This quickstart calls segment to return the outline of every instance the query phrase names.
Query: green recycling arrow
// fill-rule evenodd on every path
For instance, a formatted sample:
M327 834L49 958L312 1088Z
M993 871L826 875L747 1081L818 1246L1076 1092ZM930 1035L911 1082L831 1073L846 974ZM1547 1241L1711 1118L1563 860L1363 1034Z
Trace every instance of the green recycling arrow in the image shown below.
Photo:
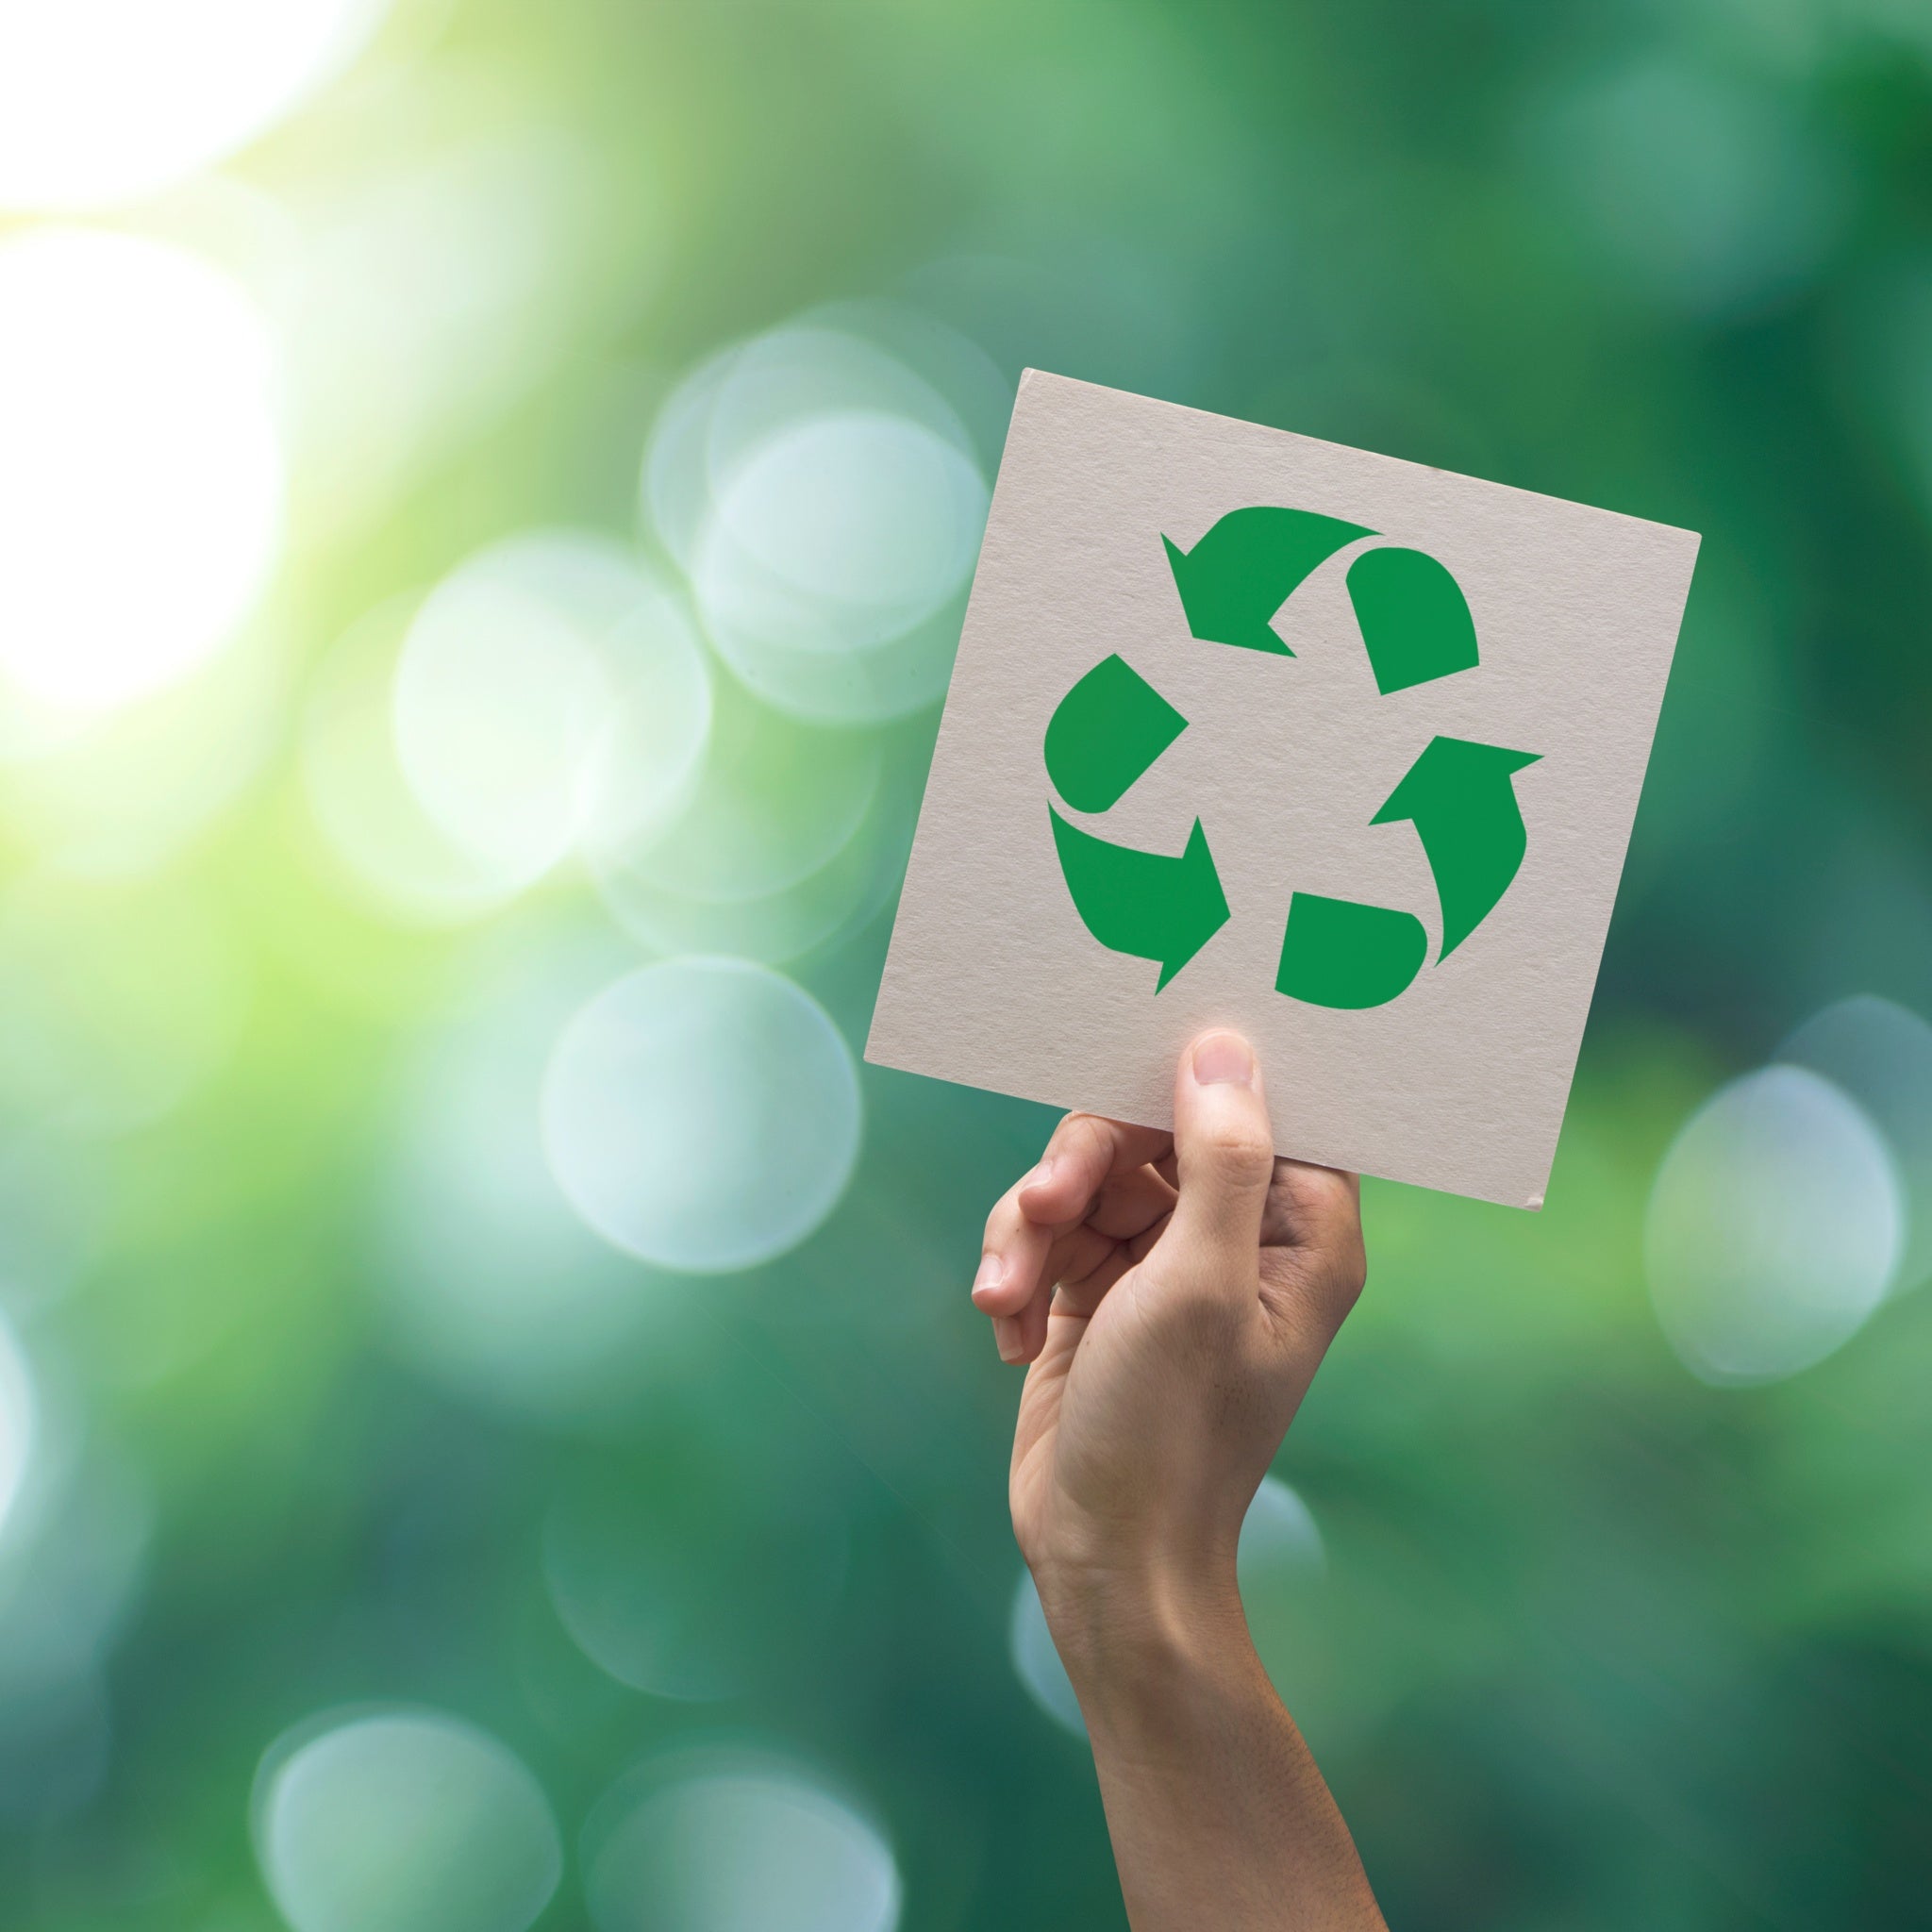
M1526 835L1511 775L1541 756L1440 736L1431 741L1372 820L1372 825L1413 820L1436 883L1443 923L1439 962L1466 940L1500 899L1519 870L1526 849Z
M1526 835L1512 775L1541 756L1439 735L1427 744L1370 824L1414 823L1436 886L1442 918L1439 964L1472 934L1509 888L1526 853ZM1158 993L1229 919L1229 908L1199 818L1178 857L1114 844L1076 826L1050 806L1052 834L1071 898L1089 933L1108 949L1159 962ZM1198 640L1292 657L1271 621L1298 585L1328 558L1372 530L1332 517L1271 506L1230 510L1187 553L1162 537L1191 632ZM1476 667L1479 658L1475 627L1461 589L1446 567L1422 551L1384 544L1363 551L1350 565L1346 583L1377 688L1384 696ZM1187 727L1188 721L1116 653L1093 667L1063 696L1048 724L1043 754L1050 780L1069 807L1087 813L1109 810ZM1397 998L1415 979L1428 956L1426 928L1408 912L1296 891L1291 896L1275 982L1283 995L1331 1008L1368 1009Z
M1427 935L1420 921L1407 912L1297 891L1292 895L1276 979L1277 991L1307 1003L1340 1008L1364 1008L1385 1004L1407 989L1426 958Z
M1191 635L1202 641L1218 642L1286 656L1293 655L1270 624L1292 591L1327 558L1357 538L1373 534L1362 526L1315 513L1269 506L1240 508L1223 515L1191 551L1183 552L1167 537L1162 539Z
M1383 547L1365 551L1353 561L1347 575L1347 586L1379 691L1384 695L1476 666L1479 654L1474 624L1461 590L1446 568L1424 553L1406 548Z
M1187 727L1187 720L1116 654L1090 670L1062 699L1049 723L1043 750L1050 778L1066 804L1086 813L1108 810Z
M1074 903L1090 934L1106 948L1161 963L1157 993L1188 963L1229 917L1228 908L1200 820L1196 819L1183 853L1176 858L1113 844L1073 825L1050 806L1054 837L1063 873Z

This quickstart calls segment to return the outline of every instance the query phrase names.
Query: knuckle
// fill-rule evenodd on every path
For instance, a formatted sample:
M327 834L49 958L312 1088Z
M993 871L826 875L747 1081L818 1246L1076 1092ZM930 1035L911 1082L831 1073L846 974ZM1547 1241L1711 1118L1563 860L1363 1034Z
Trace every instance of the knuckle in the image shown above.
M984 1246L989 1252L999 1248L1012 1233L1018 1218L1018 1210L1012 1190L1008 1191L994 1204L986 1220L984 1231Z
M1366 1256L1358 1240L1351 1249L1332 1257L1328 1266L1322 1270L1315 1282L1315 1298L1331 1330L1339 1328L1357 1305L1366 1284Z
M1214 1174L1224 1180L1246 1186L1264 1186L1274 1174L1274 1151L1267 1137L1246 1123L1229 1122L1213 1124L1202 1137L1198 1154Z

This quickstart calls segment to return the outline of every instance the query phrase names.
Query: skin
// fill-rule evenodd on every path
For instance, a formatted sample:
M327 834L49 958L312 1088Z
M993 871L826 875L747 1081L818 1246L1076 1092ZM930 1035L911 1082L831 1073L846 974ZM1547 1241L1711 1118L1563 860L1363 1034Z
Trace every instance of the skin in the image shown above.
M1217 1030L1193 1041L1177 1068L1173 1134L1076 1113L1061 1121L1041 1160L991 1210L974 1293L1006 1362L1026 1365L1011 1459L1010 1498L1015 1532L1087 1721L1128 1916L1135 1932L1351 1932L1385 1926L1341 1813L1254 1652L1235 1579L1242 1519L1329 1344L1361 1291L1366 1272L1356 1175L1275 1158L1259 1066L1241 1036Z

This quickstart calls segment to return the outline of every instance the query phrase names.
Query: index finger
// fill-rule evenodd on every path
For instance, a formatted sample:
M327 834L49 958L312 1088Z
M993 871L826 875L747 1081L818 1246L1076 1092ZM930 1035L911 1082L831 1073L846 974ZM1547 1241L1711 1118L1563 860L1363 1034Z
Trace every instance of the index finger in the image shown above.
M1053 1282L1042 1279L1055 1240L1081 1224L1108 1181L1141 1166L1171 1142L1165 1132L1074 1113L1060 1122L1036 1167L1002 1196L988 1217L983 1242L983 1258L971 1298L981 1311L998 1318L1014 1317L1053 1289Z
M1037 1224L1055 1227L1074 1225L1083 1219L1108 1180L1158 1160L1173 1150L1171 1132L1077 1112L1067 1115L1054 1132L1035 1171L1022 1181L1015 1195L1023 1214Z

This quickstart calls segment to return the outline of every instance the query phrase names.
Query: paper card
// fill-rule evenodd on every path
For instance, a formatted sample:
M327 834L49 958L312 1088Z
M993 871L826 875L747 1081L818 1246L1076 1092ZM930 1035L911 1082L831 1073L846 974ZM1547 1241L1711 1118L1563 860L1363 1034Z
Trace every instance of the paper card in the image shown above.
M1685 531L1032 371L1012 418L867 1050L877 1063L1136 1122L1168 1125L1176 1055L1205 1026L1236 1026L1257 1043L1279 1153L1534 1209L1541 1205L1699 541Z

